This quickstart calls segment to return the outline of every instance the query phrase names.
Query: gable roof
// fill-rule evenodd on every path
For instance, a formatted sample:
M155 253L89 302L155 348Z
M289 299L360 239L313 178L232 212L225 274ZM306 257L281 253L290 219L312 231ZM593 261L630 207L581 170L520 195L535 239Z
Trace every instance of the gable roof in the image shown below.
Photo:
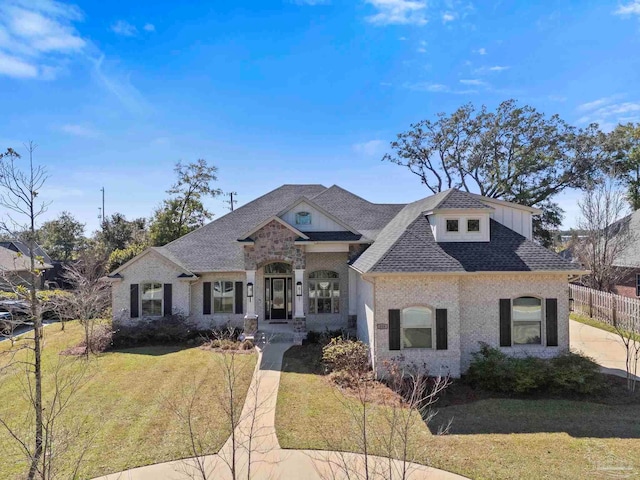
M493 210L493 208L486 205L475 197L466 192L461 191L455 188L453 188L443 192L447 194L438 204L434 209L459 209L488 210Z
M0 246L0 275L4 272L12 272L27 271L31 269L29 256L2 246ZM36 261L35 268L40 270L53 268L53 266L45 261L43 264Z
M307 235L297 229L283 220L279 216L275 215L264 220L247 232L242 234L238 239L240 241L252 240L249 237L270 223L274 221L280 224L291 231L291 232L304 239L308 239Z
M328 211L324 208L311 200L303 196L296 201L292 204L278 213L278 217L282 216L292 209L301 204L301 203L305 203L309 206L313 207L328 218L336 223L345 229L345 230L355 234L359 234L359 232L353 227L349 225L339 218L335 216Z
M29 246L24 242L17 240L11 240L9 241L4 241L0 242L0 246L15 252L19 252L29 258ZM52 264L52 260L42 247L36 243L34 245L34 251L35 255L43 258L45 264Z
M576 272L584 269L562 258L555 253L527 239L523 236L494 220L490 220L491 242L435 242L428 218L419 214L393 245L369 271L373 273L408 272L513 272L547 271Z
M194 274L188 270L184 264L170 252L166 251L163 247L150 247L138 255L123 264L107 276L110 278L118 278L118 275L124 270L141 259L150 254L155 254L160 255L170 262L174 264L185 274L190 277Z

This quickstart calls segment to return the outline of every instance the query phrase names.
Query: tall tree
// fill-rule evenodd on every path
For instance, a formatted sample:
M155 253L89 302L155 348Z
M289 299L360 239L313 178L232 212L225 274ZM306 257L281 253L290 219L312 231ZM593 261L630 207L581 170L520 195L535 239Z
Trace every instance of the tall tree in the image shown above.
M221 190L212 188L212 183L217 180L216 173L218 168L209 164L204 159L200 159L196 162L185 165L179 162L176 164L175 171L177 175L177 181L167 192L171 197L164 202L154 213L150 228L150 238L153 245L160 246L170 242L204 225L206 221L212 218L212 214L205 208L203 201L205 197L214 197L221 194Z
M554 196L568 188L583 188L599 170L603 156L603 135L594 124L582 130L574 128L555 115L548 117L529 106L519 107L514 99L500 103L495 111L489 111L484 105L478 110L471 104L464 105L450 115L439 113L436 120L424 120L412 125L409 131L399 134L391 144L394 153L385 155L383 159L405 167L418 176L426 187L434 193L454 187L488 196L543 209L543 216L535 220L534 231L536 238L545 245L550 245L552 238L550 230L560 224L563 210L553 201Z
M614 161L609 164L610 173L616 176L627 189L627 199L632 209L636 210L640 208L640 124L627 123L623 125L619 125L609 134L608 138L607 147L612 154Z
M115 250L127 248L131 244L139 241L146 236L146 219L140 218L128 221L122 213L115 213L103 221L102 225L102 229L95 234L96 239L103 247L107 256Z
M42 473L47 461L43 448L45 444L43 436L44 424L43 418L42 373L42 318L36 291L37 281L41 273L42 260L37 258L35 249L36 227L38 219L46 211L47 205L39 200L38 195L48 177L45 168L33 164L33 155L36 145L31 142L27 144L28 164L22 168L19 164L21 157L15 150L11 149L0 155L0 205L8 212L0 225L5 232L26 232L21 239L27 243L29 250L29 271L25 278L26 284L16 285L15 292L21 297L28 300L30 307L30 316L34 326L33 333L33 343L30 347L34 357L28 362L27 375L32 376L26 380L33 409L34 427L33 446L21 441L24 450L28 453L30 463L27 478L31 480L39 475L45 478ZM12 437L17 438L11 430Z
M63 211L56 219L44 222L38 232L38 236L45 251L55 260L67 261L73 259L85 243L84 234L84 224L76 220L70 212Z

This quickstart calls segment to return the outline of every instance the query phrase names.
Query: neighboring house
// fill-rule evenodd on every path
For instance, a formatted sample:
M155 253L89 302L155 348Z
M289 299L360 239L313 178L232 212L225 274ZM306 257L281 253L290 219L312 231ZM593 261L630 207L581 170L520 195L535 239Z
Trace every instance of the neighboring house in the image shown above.
M612 288L612 292L624 296L634 298L640 297L640 209L636 211L615 223L625 226L621 231L621 235L625 235L626 239L622 242L628 243L612 264L620 271L616 285Z
M539 210L452 189L407 205L371 203L339 187L316 185L285 185L166 245L149 249L111 273L114 321L127 323L153 320L167 314L183 314L203 328L226 324L242 325L258 317L258 330L288 329L299 338L309 331L355 326L358 337L370 346L372 365L378 370L385 359L396 358L408 363L425 364L432 374L448 372L456 377L467 368L481 341L513 353L550 357L569 348L568 297L568 275L585 272L532 241L532 218Z
M29 249L27 245L19 241L4 241L0 243L0 290L6 290L19 285L26 285L29 281L30 262ZM36 258L35 268L41 270L46 271L53 268L51 260L44 250L39 245L35 245L34 251ZM44 283L45 277L44 273L39 276L37 288L44 288Z

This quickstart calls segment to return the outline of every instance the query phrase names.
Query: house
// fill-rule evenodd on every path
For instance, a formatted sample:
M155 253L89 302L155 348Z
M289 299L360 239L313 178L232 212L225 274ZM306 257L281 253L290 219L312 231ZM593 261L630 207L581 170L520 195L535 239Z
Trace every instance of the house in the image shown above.
M611 290L614 293L628 297L635 298L640 297L640 210L637 210L629 215L621 219L614 224L619 233L621 245L620 252L615 254L615 258L612 263L616 269L615 276L616 280Z
M26 285L29 281L29 272L31 268L29 248L26 243L16 240L0 242L0 289L10 289L18 285ZM41 270L46 271L53 268L52 262L50 258L40 246L36 244L34 248L34 252L36 259L35 268ZM44 284L45 276L40 274L37 287L44 288Z
M468 366L472 355L483 341L511 353L549 357L569 348L568 275L582 273L576 266L532 241L532 216L541 213L536 209L451 189L408 204L374 204L337 186L307 185L285 185L162 247L149 249L111 273L114 322L151 322L162 315L181 313L204 328L229 323L265 331L289 329L298 339L308 331L351 327L370 348L372 365L379 370L385 359L395 358L408 363L425 364L432 374L447 372L458 377Z

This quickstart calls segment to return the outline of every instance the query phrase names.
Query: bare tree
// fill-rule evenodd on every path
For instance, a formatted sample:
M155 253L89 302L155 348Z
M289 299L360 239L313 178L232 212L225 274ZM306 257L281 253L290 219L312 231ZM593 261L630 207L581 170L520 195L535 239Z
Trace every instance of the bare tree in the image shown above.
M102 255L96 251L85 250L78 260L66 266L63 275L66 281L72 286L73 290L67 295L56 296L53 300L53 308L61 318L69 318L78 319L84 327L85 337L85 357L89 357L90 353L94 353L93 344L93 333L96 320L104 318L104 314L110 304L110 284L102 279L105 273L105 261Z
M12 148L0 155L0 205L9 211L0 226L7 233L19 231L24 232L23 237L29 249L29 267L26 284L15 288L19 295L29 299L30 315L34 325L33 342L30 348L33 355L32 363L26 372L29 379L33 380L32 403L35 418L33 424L34 433L33 444L26 447L30 458L30 465L27 477L30 480L36 478L44 451L44 432L42 392L42 319L36 292L38 279L41 273L39 264L43 261L36 258L35 244L37 220L47 210L47 204L39 201L38 196L48 177L44 167L33 164L33 155L36 145L30 141L26 146L28 154L28 166L23 170L18 164L21 158Z
M626 201L624 193L618 189L613 180L606 180L590 187L578 203L580 210L580 217L578 221L578 229L585 231L584 237L577 240L573 247L577 258L591 273L585 278L585 282L592 288L604 291L609 291L628 273L625 269L617 266L624 252L635 239L636 235L630 228L630 217L622 218L626 210Z

